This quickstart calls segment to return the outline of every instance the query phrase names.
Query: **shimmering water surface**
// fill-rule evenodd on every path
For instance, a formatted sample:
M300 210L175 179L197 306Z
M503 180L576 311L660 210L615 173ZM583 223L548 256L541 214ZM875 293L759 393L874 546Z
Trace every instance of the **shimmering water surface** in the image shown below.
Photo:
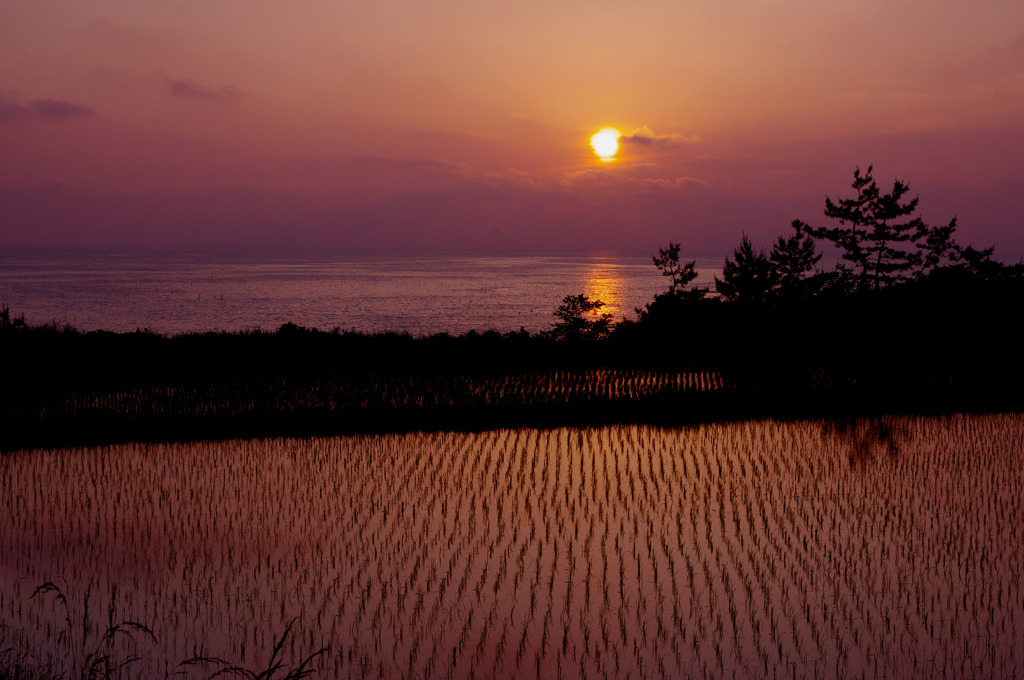
M132 331L141 327L164 333L255 328L274 329L286 322L324 329L337 327L362 331L398 330L420 335L440 332L461 333L471 330L544 330L552 324L552 312L565 295L582 293L603 301L616 320L642 306L667 287L648 254L521 254L305 251L301 250L193 251L9 248L0 250L0 300L31 323L62 322L84 330ZM721 264L721 259L699 259L700 285L710 285Z
M111 677L209 677L232 664L256 674L272 665L274 642L290 629L280 654L281 676L320 649L314 664L317 678L640 678L1004 678L1024 676L1024 500L1024 421L1020 415L905 417L848 423L763 421L668 429L644 426L133 445L17 453L0 458L0 647L79 677L91 653L130 663ZM154 635L104 634L123 620L146 624ZM197 656L221 660L180 665Z

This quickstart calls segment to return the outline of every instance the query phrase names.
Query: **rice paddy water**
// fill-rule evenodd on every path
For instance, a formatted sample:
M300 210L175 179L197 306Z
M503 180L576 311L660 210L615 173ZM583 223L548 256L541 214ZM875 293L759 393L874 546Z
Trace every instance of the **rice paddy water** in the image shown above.
M855 422L749 422L666 429L643 426L136 445L23 452L0 457L0 652L76 676L100 658L111 677L208 677L229 667L261 671L281 663L275 678L309 669L322 678L574 677L1024 677L1024 601L1020 565L1024 563L1024 417L1016 414L936 418L904 417Z

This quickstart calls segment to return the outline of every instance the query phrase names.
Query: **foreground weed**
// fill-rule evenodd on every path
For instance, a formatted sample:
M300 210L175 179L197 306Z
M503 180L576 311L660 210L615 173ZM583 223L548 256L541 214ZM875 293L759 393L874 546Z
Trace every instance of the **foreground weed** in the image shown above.
M117 643L123 639L134 649L139 637L147 637L156 645L156 639L152 631L145 625L127 620L115 622L117 593L116 585L111 595L106 628L100 631L92 626L89 615L90 592L86 591L80 618L73 616L68 599L58 586L48 581L37 587L30 599L49 595L53 597L54 606L60 606L64 612L65 628L58 634L58 643L66 646L68 659L73 662L72 677L79 677L84 680L105 679L116 677L130 665L138 661L140 657L125 652Z
M40 667L24 654L11 647L0 649L0 680L59 680L62 676L48 668Z
M255 671L236 665L219 658L204 656L198 656L183 662L180 666L183 670L178 673L183 675L185 667L196 665L204 665L221 666L213 674L209 676L209 680L222 676L234 675L253 680L300 680L310 675L316 671L313 662L319 657L327 653L328 648L322 648L310 654L297 665L292 668L286 668L281 656L284 645L295 623L294 618L275 642L270 659L266 668L261 671ZM284 676L277 676L283 672Z

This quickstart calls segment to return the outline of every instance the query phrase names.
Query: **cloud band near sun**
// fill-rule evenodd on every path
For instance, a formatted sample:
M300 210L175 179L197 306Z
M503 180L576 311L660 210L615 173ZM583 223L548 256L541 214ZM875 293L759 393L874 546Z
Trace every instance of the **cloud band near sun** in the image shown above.
M620 144L651 147L669 147L686 146L700 143L702 139L697 135L686 135L678 133L657 134L645 126L634 130L628 134L622 135L619 139Z

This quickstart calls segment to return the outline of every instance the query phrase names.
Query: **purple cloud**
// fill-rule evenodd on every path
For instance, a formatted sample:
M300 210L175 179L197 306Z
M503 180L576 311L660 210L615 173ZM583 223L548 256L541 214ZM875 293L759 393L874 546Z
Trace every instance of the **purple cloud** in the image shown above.
M0 120L10 120L25 117L28 113L28 108L0 94Z
M167 78L168 89L171 96L179 98L226 102L243 96L243 92L230 85L217 88L209 88L200 85L190 78Z
M27 104L22 104L8 97L0 95L0 120L13 120L35 118L50 120L63 120L93 117L97 115L95 111L89 107L60 100L45 98L32 100Z
M28 104L28 108L31 112L40 117L50 119L62 119L85 118L95 116L96 112L92 109L86 106L53 99L37 99L32 101Z

